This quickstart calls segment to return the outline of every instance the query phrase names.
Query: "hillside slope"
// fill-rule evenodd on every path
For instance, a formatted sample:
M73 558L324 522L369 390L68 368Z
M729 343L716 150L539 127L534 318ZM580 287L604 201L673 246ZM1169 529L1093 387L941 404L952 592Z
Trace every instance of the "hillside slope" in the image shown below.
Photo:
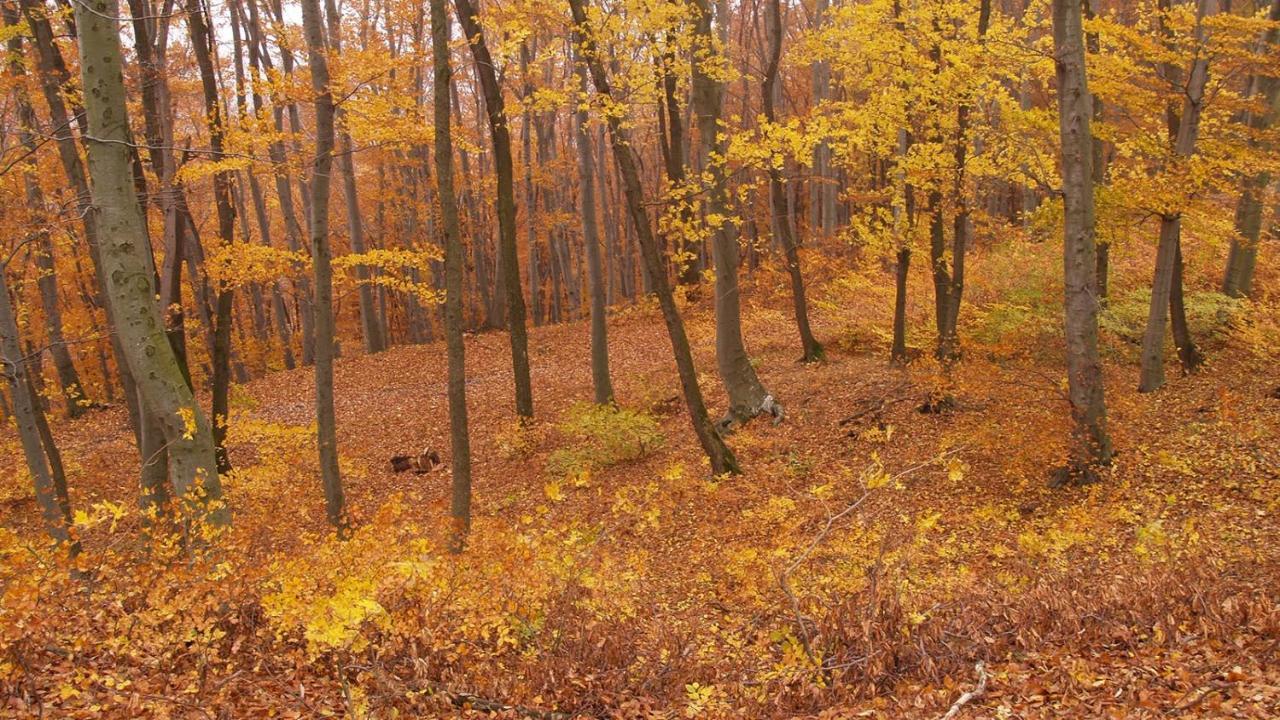
M839 282L818 290L817 334L828 344L828 362L800 366L784 299L769 292L780 276L762 271L743 321L763 381L787 409L785 423L755 423L729 438L747 473L741 477L709 479L681 406L665 334L654 309L630 307L611 317L611 360L620 403L657 420L591 416L586 323L539 328L530 337L538 428L516 431L504 335L472 335L467 343L477 519L470 549L458 560L439 549L447 511L447 472L392 475L387 460L394 454L448 446L444 351L436 344L343 358L336 369L339 438L357 534L345 544L328 537L310 440L311 376L306 370L275 373L236 390L231 428L236 473L226 483L235 526L209 560L167 569L141 552L133 485L136 469L122 411L116 407L58 427L93 580L87 589L21 557L39 552L34 507L7 450L4 472L16 478L0 513L5 528L4 713L63 717L434 716L559 712L597 717L937 717L976 683L975 662L984 661L985 693L963 708L964 717L1270 717L1279 712L1280 408L1273 365L1227 343L1207 371L1147 397L1133 391L1132 368L1118 361L1107 369L1111 423L1120 455L1103 483L1083 490L1052 490L1045 486L1063 453L1067 420L1053 344L1013 355L971 340L967 357L949 377L925 362L892 369L856 307L837 308ZM721 408L708 309L695 304L687 314L706 396ZM921 405L946 395L955 405L924 413Z

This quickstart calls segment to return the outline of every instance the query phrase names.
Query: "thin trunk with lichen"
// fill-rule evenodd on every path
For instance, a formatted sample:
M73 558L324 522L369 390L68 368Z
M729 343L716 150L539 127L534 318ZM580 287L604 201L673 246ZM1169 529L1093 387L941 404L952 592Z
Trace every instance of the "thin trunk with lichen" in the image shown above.
M312 169L310 230L314 281L315 387L318 453L328 520L343 537L348 529L344 494L338 460L334 398L334 362L335 358L333 300L333 282L329 236L329 201L335 137L335 108L331 90L323 16L318 0L302 0L303 23L309 51L315 120L315 151Z
M445 252L445 328L448 362L448 394L452 458L451 479L451 506L452 528L450 547L455 552L462 551L471 521L471 470L466 397L465 352L463 336L463 275L466 258L462 242L454 183L453 153L451 132L450 83L451 70L449 53L450 27L444 0L430 0L433 70L434 152Z
M710 419L697 380L697 374L685 329L664 270L664 260L644 206L642 187L627 129L621 117L614 113L605 113L614 158L622 183L628 213L639 243L645 266L657 297L671 343L685 401L695 433L708 457L712 474L740 473L735 457ZM581 39L581 51L598 94L608 103L614 102L608 76L592 29L587 18L583 0L569 0L572 18Z
M143 218L133 182L122 53L114 0L86 0L75 5L87 126L88 165L94 210L100 223L99 249L109 313L144 407L153 414L166 442L172 485L186 512L215 525L228 523L230 517L221 503L221 488L211 427L185 380L167 336L155 299L154 274L150 266Z

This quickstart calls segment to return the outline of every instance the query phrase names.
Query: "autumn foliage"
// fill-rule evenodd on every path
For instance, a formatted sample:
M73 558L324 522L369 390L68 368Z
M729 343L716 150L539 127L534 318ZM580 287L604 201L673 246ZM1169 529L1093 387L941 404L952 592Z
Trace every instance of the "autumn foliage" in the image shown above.
M3 0L0 132L0 717L1041 718L1272 717L1280 712L1280 278L1277 214L1280 3L934 0L666 0L302 3ZM1078 12L1089 124L1063 104L1064 8ZM83 51L114 40L124 48L119 123L103 96L103 58ZM393 474L387 459L428 448L444 459L439 472ZM530 405L523 402L514 307L527 304ZM1106 400L1102 419L1078 403L1079 357ZM332 254L332 304L316 301L318 259ZM1083 235L1064 219L1083 192L1093 200ZM1076 249L1096 263L1078 288L1068 266ZM1074 126L1089 163L1081 176L1065 144ZM316 199L331 196L327 233L312 215ZM458 33L467 5L482 32ZM1089 431L1110 445L1081 455ZM515 270L501 248L514 235Z

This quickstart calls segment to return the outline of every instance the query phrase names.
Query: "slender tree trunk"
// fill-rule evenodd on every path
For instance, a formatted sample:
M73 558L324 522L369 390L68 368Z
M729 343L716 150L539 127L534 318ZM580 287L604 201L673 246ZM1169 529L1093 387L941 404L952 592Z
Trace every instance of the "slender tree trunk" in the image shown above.
M54 245L45 221L39 220L33 229L36 246L34 253L38 274L37 283L43 311L45 330L64 400L67 416L74 419L83 414L85 396L82 384L62 331L62 319L55 272ZM38 120L23 88L20 84L15 92L20 140L25 149L34 158L38 147L34 133ZM47 206L34 166L24 170L24 183L29 212L43 213ZM7 41L11 56L10 71L13 76L20 79L25 73L21 60L22 46L21 35L16 34ZM7 5L3 8L5 25L14 26L19 22L17 9Z
M462 550L471 522L471 470L466 399L465 352L462 330L462 304L464 252L458 218L458 208L453 185L454 177L450 123L450 28L444 0L430 0L431 26L434 77L433 90L435 162L445 248L445 329L448 360L448 390L452 460L452 486L451 513L453 525L451 547L456 553Z
M1030 226L1032 216L1039 206L1039 199L1036 189L1030 185L1024 185L1019 188L1020 202L1020 210L1019 217L1024 229ZM1019 108L1024 112L1032 110L1033 106L1030 81L1024 76L1021 81L1019 91ZM1023 162L1022 169L1024 174L1030 175L1030 166ZM1030 6L1030 0L1025 3Z
M891 364L905 365L909 360L906 342L906 317L908 284L911 255L911 241L915 225L915 201L914 188L908 181L905 160L912 143L912 135L907 126L898 129L897 150L894 166L895 195L899 190L902 194L901 206L895 198L893 214L895 240L898 244L895 271L895 303L893 321L893 338L891 350ZM892 8L896 32L901 36L905 36L905 26L901 16L901 4L899 0L894 0Z
M1064 208L1064 297L1069 399L1073 423L1068 465L1059 478L1079 484L1095 480L1098 466L1110 465L1112 450L1106 424L1106 413L1101 363L1098 348L1098 299L1094 234L1095 224L1092 170L1091 98L1086 75L1080 0L1053 0L1052 8L1056 67L1058 86Z
M473 176L470 155L465 149L459 148L460 169L463 183L462 202L465 207L471 237L472 255L478 298L483 308L483 327L500 328L505 326L505 309L501 289L490 277L489 273L492 268L486 248L488 244L488 235L484 228ZM460 102L457 91L457 83L451 79L450 92L455 121L460 128L462 121Z
M1095 237L1096 249L1096 273L1098 277L1098 294L1101 303L1106 304L1109 292L1109 258L1110 244L1109 239L1100 239ZM1092 139L1092 183L1094 192L1104 185L1106 176L1106 148L1105 141L1095 134ZM1104 103L1095 93L1092 97L1092 122L1095 127L1103 120ZM1097 32L1086 33L1086 48L1088 53L1096 54L1100 52L1100 39ZM1094 5L1099 0L1082 0L1082 10L1086 19L1093 20L1095 16Z
M64 97L71 92L71 77L57 46L44 6L37 0L21 0L21 7L31 31L37 55L40 85L49 111L59 158L73 194L77 214L80 218L107 316L111 319L110 297L107 292L99 239L99 218L93 204L87 175L72 131L73 123L84 133L87 123L83 110L77 106L69 113ZM111 332L110 343L135 438L139 437L141 412L133 378L118 333Z
M774 220L784 252L791 284L794 314L802 345L802 362L812 362L822 359L823 349L813 335L808 317L807 302L797 243L790 220L777 215L785 203L785 186L779 169L770 163L768 171ZM765 12L765 22L768 39L767 63L762 86L762 103L765 120L771 124L777 122L774 98L782 52L782 36L783 30L780 0L768 0Z
M93 178L92 201L101 222L100 251L109 311L145 408L153 414L162 429L170 462L171 480L187 511L199 510L207 522L224 525L230 518L221 504L221 488L211 427L188 387L164 330L164 324L155 301L154 272L149 266L143 218L132 181L122 56L117 23L118 8L114 0L92 0L75 4L89 142L88 147L89 174Z
M573 115L575 142L577 153L580 188L579 200L584 244L586 251L591 303L591 365L595 401L600 405L614 402L614 392L610 378L607 337L606 290L600 254L600 235L598 227L595 191L595 171L587 125L587 113L580 100ZM580 62L574 62L579 79L579 88L584 97L589 97L587 71Z
M909 359L906 344L906 314L908 283L911 252L910 248L904 245L897 250L895 268L895 303L893 321L893 337L891 351L891 363L900 365L907 363Z
M1182 337L1175 336L1175 342L1184 361L1194 360L1196 355L1185 324L1185 315L1180 304L1175 306L1170 303L1181 294L1180 251L1181 215L1176 212L1162 216L1151 302L1142 348L1139 392L1149 392L1159 389L1165 382L1163 365L1166 321L1171 307L1183 316L1174 322ZM1192 63L1187 81L1184 106L1180 119L1176 121L1176 138L1174 152L1177 162L1185 162L1194 154L1199 128L1205 87L1208 79L1208 58L1202 54L1205 35L1203 20L1218 12L1218 0L1200 0L1195 37L1201 47ZM1184 364L1184 369L1191 370L1196 366ZM1175 281L1180 284L1175 294L1174 287Z
M336 134L337 163L341 176L351 250L359 255L367 250L364 233L364 224L359 205L359 197L356 182L356 170L351 138L345 127L345 114L335 106L335 124L341 128ZM386 350L385 333L378 320L372 287L369 282L370 274L369 268L363 265L356 265L355 272L358 284L357 294L364 350L370 354ZM336 54L341 51L340 13L334 0L325 0L328 35L328 51Z
M836 194L837 190L831 179L831 145L824 139L814 147L812 165L813 178L810 183L809 202L809 225L811 233L819 233L825 238L834 234L836 222L835 216ZM830 63L819 60L811 65L811 80L813 101L816 105L827 99L830 91ZM826 16L830 5L829 0L815 0L814 28L821 28L826 21Z
M212 358L212 428L217 458L218 472L224 474L230 471L231 465L225 446L229 407L232 315L234 299L231 287L218 287L216 291L216 306L213 331L214 339ZM205 118L210 135L211 152L217 161L223 159L225 123L218 95L217 79L213 65L210 45L211 39L201 0L186 0L187 19L192 46L200 72L204 99ZM214 192L220 242L227 246L234 243L236 217L232 196L232 171L222 170L214 174Z
M163 233L165 252L159 283L161 307L169 339L189 386L191 379L187 358L184 315L181 293L181 270L185 249L185 225L178 212L183 188L174 182L175 162L172 150L171 105L166 73L169 18L176 0L164 0L159 17L155 17L155 10L149 0L130 0L135 52L138 58L141 80L140 85L145 133L149 146L148 157L160 184L157 204L165 221Z
M45 415L36 404L34 418L37 430L44 453L48 461L50 473L53 484L54 495L61 513L66 522L70 524L72 515L68 488L65 470L61 455ZM28 394L35 398L36 392L31 375L27 375ZM72 545L73 552L79 552L79 542Z
M686 129L680 111L680 102L675 65L676 60L673 46L677 43L672 33L668 32L665 45L666 49L659 61L663 94L658 112L659 126L665 126L666 134L659 132L665 150L664 164L670 189L677 199L678 206L677 213L682 225L688 227L693 220L693 204L689 194L689 184L686 167L688 153L686 149ZM678 283L690 287L698 285L701 280L702 265L697 245L690 239L682 237L676 261Z
M1251 296L1263 215L1262 197L1271 181L1270 173L1263 172L1244 179L1235 215L1235 234L1232 239L1222 287L1223 293L1233 297L1246 297ZM1250 129L1261 132L1271 128L1280 114L1280 72L1256 76L1250 78L1246 96L1262 105L1262 111L1249 110L1243 121ZM1280 42L1280 0L1272 0L1268 18L1275 25L1266 32L1259 43L1259 50L1274 50ZM1257 140L1250 138L1250 148L1257 147Z
M656 292L671 342L685 400L695 432L710 462L712 473L718 474L739 472L736 460L709 418L697 381L697 375L685 330L664 271L662 255L645 211L639 173L634 160L628 133L620 117L613 113L605 113L614 156L624 187L628 212L639 241L645 264ZM598 94L611 104L613 99L606 73L593 32L588 24L582 0L569 0L573 21L582 40L582 52Z
M303 239L304 231L299 222L294 200L292 182L283 141L273 140L268 146L268 153L272 165L277 197L287 245L291 252L300 252L304 246ZM313 365L315 341L313 324L314 316L311 284L303 275L293 281L294 291L298 305L298 324L302 333L301 346L301 360L303 365ZM249 2L245 4L248 16L247 26L251 40L249 57L250 67L256 71L270 73L275 69L262 30L256 2ZM275 132L281 135L284 131L284 99L276 97L272 113ZM308 212L309 200L303 183L304 213ZM281 50L281 56L286 59L292 58L287 50ZM296 113L296 104L288 103L288 108Z
M969 115L973 113L973 98L967 96L956 110L956 133L952 158L955 164L955 186L951 191L956 207L951 237L951 266L947 267L945 231L942 215L942 192L929 192L929 200L933 213L931 232L934 289L937 293L937 359L948 361L955 360L960 354L959 338L956 333L960 318L960 301L964 294L964 260L969 248L969 194L965 186L965 165L969 155ZM978 44L982 45L987 36L987 28L991 22L991 0L982 0L978 12Z
M530 49L527 41L520 44L520 67L522 108L520 137L524 165L523 180L524 201L526 206L525 225L527 235L530 308L531 322L536 327L545 323L545 315L542 294L540 251L538 236L537 208L533 172L535 162L533 150L533 117L530 109L534 88L529 72ZM539 133L538 161L542 159L541 133Z
M458 19L469 44L483 95L493 149L497 186L500 268L508 318L515 389L516 413L522 421L533 420L533 400L530 376L525 306L521 286L516 233L516 211L514 197L513 165L508 121L494 62L491 56L475 11L470 0L455 0Z
M311 186L311 240L315 287L314 326L316 346L314 352L317 426L319 459L328 519L337 529L340 537L345 537L348 529L343 488L339 469L334 400L334 360L335 356L331 254L329 242L329 214L330 186L335 136L334 102L331 91L323 17L318 0L302 0L303 21L309 53L312 88L315 95L315 150Z
M10 297L7 279L7 267L0 264L0 370L7 380L13 403L12 409L27 466L32 478L36 497L47 532L60 547L65 547L75 554L79 544L69 544L71 519L68 505L60 500L36 417L43 414L33 391L33 385L28 374L28 364L23 356L16 316Z
M723 162L728 146L719 127L724 84L711 76L701 61L694 68L691 103L697 118L699 141L699 156L702 173L710 175L711 185L705 189L705 210L708 218L719 218L712 227L715 269L716 353L721 379L729 398L729 410L721 423L726 429L754 417L762 411L777 415L768 392L758 378L747 354L742 336L738 278L739 252L737 230L729 218L727 181ZM696 0L695 41L698 52L713 58L718 53L713 35L712 8L708 0Z

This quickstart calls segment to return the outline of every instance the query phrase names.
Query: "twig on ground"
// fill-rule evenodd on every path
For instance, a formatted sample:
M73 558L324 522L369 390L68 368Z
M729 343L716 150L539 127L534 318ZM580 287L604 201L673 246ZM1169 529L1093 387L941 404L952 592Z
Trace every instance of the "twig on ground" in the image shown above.
M946 714L941 717L940 720L952 720L958 715L965 705L985 694L988 677L984 662L980 660L975 664L975 668L978 678L978 683L974 689L963 694L955 701Z

